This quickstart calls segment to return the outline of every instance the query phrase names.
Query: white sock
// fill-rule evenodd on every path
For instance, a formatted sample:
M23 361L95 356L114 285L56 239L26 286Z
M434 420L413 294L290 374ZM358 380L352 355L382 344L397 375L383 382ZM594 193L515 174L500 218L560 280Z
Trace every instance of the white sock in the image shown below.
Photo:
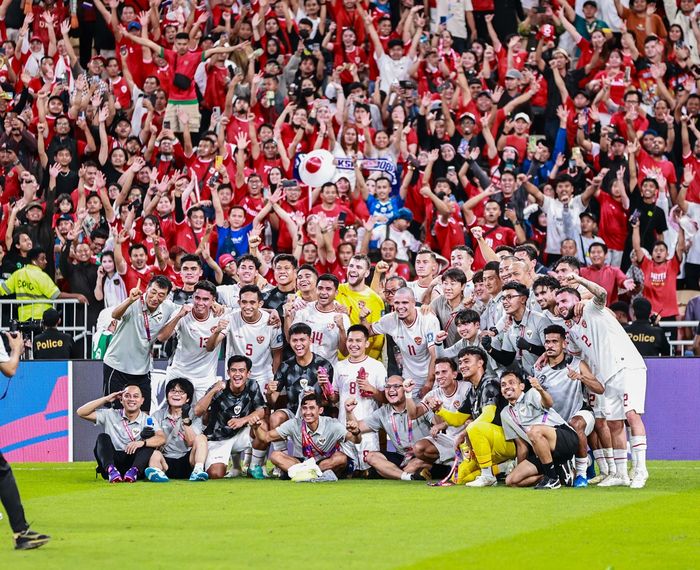
M606 459L604 455L604 449L597 449L593 451L593 455L601 475L608 475L608 465Z
M494 477L493 473L492 468L491 466L487 467L482 467L481 470L481 475L486 478L493 479Z
M285 451L287 448L287 444L286 440L282 440L284 441L276 441L271 443L271 447L273 451Z
M252 467L259 466L263 464L267 453L267 450L252 449L251 452L250 466Z
M246 450L243 457L243 465L248 467L251 463L252 448L250 447L246 449Z
M602 451L604 451L604 455L607 463L608 469L608 474L614 474L616 471L613 448L606 448ZM625 456L626 458L626 453Z
M613 452L614 456L615 472L618 477L622 477L624 478L628 477L627 468L627 453L625 449L614 449Z
M646 459L647 441L646 434L642 436L632 436L630 440L632 451L633 469L646 472Z
M405 481L411 481L411 474L404 471L401 475L400 480Z
M582 458L575 457L575 465L576 475L585 477L588 465L588 457Z
M195 472L199 472L204 470L204 464L200 462L195 464L194 469Z

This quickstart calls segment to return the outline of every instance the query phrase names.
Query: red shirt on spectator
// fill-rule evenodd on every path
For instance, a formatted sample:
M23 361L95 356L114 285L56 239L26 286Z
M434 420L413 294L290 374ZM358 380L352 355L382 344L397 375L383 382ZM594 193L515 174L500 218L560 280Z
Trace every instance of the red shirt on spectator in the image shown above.
M588 266L581 268L580 272L581 276L603 287L608 292L607 301L607 306L618 300L618 288L622 287L625 280L627 280L627 276L618 268L606 264L601 267Z
M658 314L662 317L674 317L679 314L677 296L677 278L681 267L678 258L675 254L671 259L659 264L644 256L639 265L644 274L644 283L643 296L651 302L653 312Z

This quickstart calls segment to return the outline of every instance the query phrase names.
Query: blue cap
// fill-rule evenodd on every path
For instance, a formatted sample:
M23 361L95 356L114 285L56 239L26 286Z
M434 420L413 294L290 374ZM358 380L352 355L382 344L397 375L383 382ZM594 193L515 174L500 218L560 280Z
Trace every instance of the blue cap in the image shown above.
M395 214L393 218L393 220L402 219L409 221L409 222L413 220L413 214L410 209L403 207L402 206Z

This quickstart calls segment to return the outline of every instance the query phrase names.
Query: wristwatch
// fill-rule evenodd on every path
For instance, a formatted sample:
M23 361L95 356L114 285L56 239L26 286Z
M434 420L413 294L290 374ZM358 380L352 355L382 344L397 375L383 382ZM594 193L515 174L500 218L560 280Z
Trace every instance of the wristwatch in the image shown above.
M188 417L182 420L182 424L185 426L189 426L193 423L192 422L191 418Z

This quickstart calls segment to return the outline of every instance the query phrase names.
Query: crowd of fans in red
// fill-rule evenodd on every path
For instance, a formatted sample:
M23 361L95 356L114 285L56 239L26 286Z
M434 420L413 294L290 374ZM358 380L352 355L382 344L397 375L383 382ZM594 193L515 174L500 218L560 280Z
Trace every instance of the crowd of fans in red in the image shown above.
M63 291L89 304L89 321L94 324L102 307L118 304L137 283L144 289L152 274L163 273L181 288L180 264L183 254L199 255L211 281L234 284L240 256L251 254L262 280L274 286L273 256L288 252L320 273L331 272L344 282L350 257L358 252L382 262L382 278L397 275L427 286L458 249L467 253L471 266L463 266L469 283L486 262L527 243L538 273L546 273L562 259L608 289L610 303L642 294L661 318L678 318L677 288L700 289L700 93L700 13L693 0L630 3L496 0L426 0L303 0L225 0L199 4L186 0L100 0L77 2L4 0L0 6L0 112L4 128L0 141L0 171L4 278L28 264L39 264ZM332 183L307 188L299 179L299 159L315 149L328 149L339 162ZM419 269L414 261L419 250L430 249L447 262ZM691 301L686 318L699 319L700 305Z

